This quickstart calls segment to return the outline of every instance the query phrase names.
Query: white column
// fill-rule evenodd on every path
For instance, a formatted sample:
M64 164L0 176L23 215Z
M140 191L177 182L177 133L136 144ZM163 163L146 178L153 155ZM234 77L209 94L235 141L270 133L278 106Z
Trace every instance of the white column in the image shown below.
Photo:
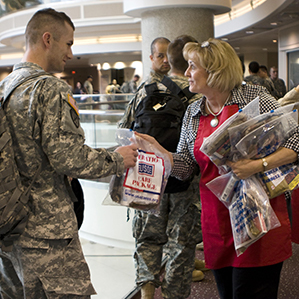
M123 0L124 9L124 13L130 16L141 18L142 48L143 73L146 77L150 70L151 65L149 57L150 53L150 43L157 37L161 37L162 36L172 40L178 36L184 34L190 35L197 39L200 42L214 36L214 20L213 18L215 14L221 14L230 11L231 7L231 0L146 0Z

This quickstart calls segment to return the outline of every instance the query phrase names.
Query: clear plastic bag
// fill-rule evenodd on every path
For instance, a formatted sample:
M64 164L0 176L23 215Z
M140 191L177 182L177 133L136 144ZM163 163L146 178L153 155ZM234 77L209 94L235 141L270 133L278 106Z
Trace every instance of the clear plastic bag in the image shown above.
M236 149L236 146L241 140L247 136L249 142L253 138L260 138L259 134L263 133L263 131L259 131L259 128L262 128L263 126L267 127L272 120L275 124L275 120L283 115L287 116L286 120L291 122L287 124L280 119L279 122L285 127L285 131L290 135L291 133L289 129L293 129L297 126L297 122L293 113L298 113L293 111L293 104L287 106L278 108L267 113L261 114L249 119L245 122L230 128L228 130L231 146ZM240 155L236 155L232 161L236 161L240 159ZM242 153L241 157L245 157L247 155ZM249 144L247 143L244 147L245 147ZM254 143L254 140L251 142ZM288 138L287 136L285 140Z
M230 141L228 129L243 123L249 119L247 118L253 118L259 114L259 97L258 97L252 101L241 110L240 110L234 114L229 118L211 134L211 135L204 139L200 150L209 157L212 162L219 168L219 173L227 173L230 169L226 165L226 160L233 160L233 156L236 154L236 150L232 146Z
M159 209L160 201L164 192L171 169L171 163L168 157L163 154L147 141L135 135L134 132L128 129L118 129L116 132L116 141L121 145L128 145L132 143L132 141L138 145L138 156L136 166L127 170L121 177L112 176L109 187L109 194L113 202L114 202L120 205L157 214L159 213ZM108 204L105 200L103 204Z
M299 180L299 169L297 165L292 164L288 164L270 170L268 171L262 172L256 175L262 184L270 199L276 197L285 192L293 190L298 188Z
M253 176L245 180L240 180L236 189L236 191L229 206L229 211L234 241L235 249L238 256L245 252L248 247L259 239L269 231L280 226L281 225L277 217L270 204L269 198L257 179L257 178Z
M240 180L234 173L230 171L230 172L217 177L211 181L206 184L206 185L223 204L228 208L235 193L236 188Z
M250 159L251 158L257 159L262 158L272 153L278 149L295 131L297 127L298 112L297 110L287 113L283 114L279 116L275 111L271 113L267 113L260 116L265 116L262 121L258 121L250 127L256 127L249 133L249 128L247 128L247 132L245 136L238 141L235 146L243 157ZM246 128L246 124L243 124L243 128ZM239 132L243 130L241 127Z

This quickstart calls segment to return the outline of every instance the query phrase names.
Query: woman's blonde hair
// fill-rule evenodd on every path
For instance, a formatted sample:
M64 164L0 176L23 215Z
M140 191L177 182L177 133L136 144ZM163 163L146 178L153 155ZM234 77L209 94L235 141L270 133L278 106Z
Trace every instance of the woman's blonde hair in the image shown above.
M184 57L187 61L190 59L200 64L200 66L206 70L208 74L207 85L220 91L220 92L229 91L236 87L240 86L243 80L243 72L241 60L239 58L232 47L226 42L211 38L201 44L192 42L188 43L184 46L183 53Z

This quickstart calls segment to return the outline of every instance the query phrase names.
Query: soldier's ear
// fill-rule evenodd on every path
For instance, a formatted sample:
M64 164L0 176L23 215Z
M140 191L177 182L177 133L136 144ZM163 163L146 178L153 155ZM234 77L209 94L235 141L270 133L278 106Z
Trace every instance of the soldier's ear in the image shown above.
M45 32L42 37L43 43L46 48L49 48L51 44L52 38L53 38L51 33L47 32Z

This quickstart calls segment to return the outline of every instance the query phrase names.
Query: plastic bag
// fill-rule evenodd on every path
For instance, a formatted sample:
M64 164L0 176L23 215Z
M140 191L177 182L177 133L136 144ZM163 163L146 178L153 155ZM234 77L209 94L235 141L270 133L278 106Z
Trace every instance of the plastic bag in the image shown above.
M235 194L229 206L229 211L234 241L235 249L238 256L245 252L248 247L259 239L270 230L278 227L281 225L277 217L270 204L269 198L260 184L256 177L253 176L245 180L240 180L236 189Z
M284 192L293 190L298 188L299 180L299 169L297 165L292 164L288 164L257 174L257 176L268 195L270 199L276 197Z
M228 208L231 203L231 201L235 193L236 188L240 180L233 172L228 172L230 173L227 173L217 177L211 181L206 184L206 185L223 204Z
M233 157L236 151L231 145L228 129L235 126L245 122L249 118L253 118L259 114L259 97L258 97L252 101L241 110L240 110L234 114L229 118L211 134L211 135L204 139L200 150L209 157L212 162L219 168L219 173L225 173L229 171L229 169L226 165L226 160L233 160Z
M164 192L171 169L171 163L168 157L159 152L154 146L145 140L139 137L134 135L133 131L126 129L118 129L116 132L116 141L121 145L126 145L131 144L131 140L138 145L138 156L136 166L128 169L121 177L112 176L109 187L109 193L112 201L120 205L154 213L159 213L159 209L160 201Z
M279 116L275 111L270 113L264 114L260 116L265 116L262 121L258 121L250 127L256 127L249 133L249 128L245 131L248 131L245 136L238 141L235 146L243 157L250 159L251 158L257 159L262 158L272 153L278 149L295 131L297 127L298 112L296 110ZM246 126L246 122L243 126L245 128ZM242 130L241 127L239 132Z

